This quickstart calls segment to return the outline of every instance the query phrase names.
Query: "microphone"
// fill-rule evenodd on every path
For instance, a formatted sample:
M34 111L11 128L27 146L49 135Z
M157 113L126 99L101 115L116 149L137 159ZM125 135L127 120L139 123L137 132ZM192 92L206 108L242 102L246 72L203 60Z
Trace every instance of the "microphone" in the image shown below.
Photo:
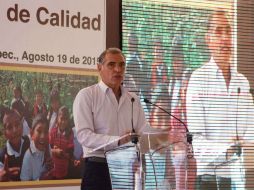
M131 136L131 141L134 145L135 143L136 149L136 151L138 162L140 161L140 154L139 149L137 144L138 142L138 134L137 136L134 128L133 119L133 107L135 99L134 97L131 97L132 109L132 115L131 119L132 131L133 134Z
M135 135L131 135L131 142L135 144L137 144L138 140L138 136L136 135L135 134L136 133L134 128L133 119L133 106L135 99L134 97L131 98L132 108L131 123L132 129L132 133L135 133L133 134Z
M233 148L236 148L236 153L239 157L240 156L242 151L241 152L241 147L239 143L239 139L238 128L238 108L239 96L241 91L240 87L238 87L237 92L237 100L236 107L237 105L236 112L236 128L235 126L236 138L237 142L236 145L233 146Z
M148 103L158 108L169 115L170 116L174 118L182 124L183 124L183 125L185 128L187 135L187 142L190 144L192 144L192 135L190 134L188 129L185 123L178 118L173 115L169 112L163 108L157 105L146 98L144 98L144 102L147 103Z

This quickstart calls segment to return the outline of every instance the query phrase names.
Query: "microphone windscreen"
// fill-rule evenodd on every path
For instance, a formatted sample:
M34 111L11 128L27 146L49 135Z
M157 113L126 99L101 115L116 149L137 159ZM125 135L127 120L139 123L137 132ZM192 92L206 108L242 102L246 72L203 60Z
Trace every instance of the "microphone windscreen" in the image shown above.
M144 102L146 103L150 103L150 101L148 99L144 98Z
M237 92L239 95L241 90L239 86L238 88L238 92Z

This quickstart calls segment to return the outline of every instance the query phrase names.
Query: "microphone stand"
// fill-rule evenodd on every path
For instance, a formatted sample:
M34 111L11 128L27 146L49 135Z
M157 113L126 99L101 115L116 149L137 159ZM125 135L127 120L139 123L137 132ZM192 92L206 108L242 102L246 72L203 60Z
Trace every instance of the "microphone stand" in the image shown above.
M148 103L158 108L169 115L170 116L174 118L182 124L183 124L183 125L185 128L187 135L187 141L191 146L192 142L192 135L190 134L188 129L185 123L178 118L173 115L169 112L163 108L157 105L149 100L145 98L144 101L146 103Z
M131 100L132 104L132 115L131 120L132 132L133 134L131 136L131 142L135 144L136 146L138 142L138 136L137 136L134 128L133 119L133 105L135 100L132 96Z
M143 167L142 154L140 152L140 147L138 143L139 141L138 136L135 131L133 121L133 105L135 100L132 96L131 100L132 104L132 113L131 122L132 128L131 141L134 145L135 143L137 158L138 163L139 161L139 167L137 171L135 172L134 176L135 182L134 189L140 190L144 190L145 188L145 172L143 171Z
M192 138L192 134L190 134L186 124L181 120L163 108L157 105L149 100L145 98L144 101L146 103L148 103L158 108L169 115L170 116L177 120L178 121L185 127L187 142L189 145L186 150L187 151L187 155L185 163L185 169L187 172L187 168L188 162L187 164L187 159L191 159L193 156ZM186 171L185 178L185 183L187 183L187 173ZM184 185L187 186L187 184ZM166 161L167 163L167 160Z
M237 92L237 101L236 116L236 125L235 129L236 135L236 141L237 141L235 145L234 144L233 148L236 148L236 154L239 158L242 152L241 146L239 142L238 126L238 107L239 99L240 91L240 87L238 87Z

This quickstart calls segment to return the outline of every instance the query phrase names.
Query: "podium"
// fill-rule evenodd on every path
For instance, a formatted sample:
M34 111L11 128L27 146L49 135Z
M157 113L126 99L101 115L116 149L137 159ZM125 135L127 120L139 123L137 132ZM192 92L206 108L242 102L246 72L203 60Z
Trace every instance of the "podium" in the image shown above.
M112 189L118 190L122 189L135 190L142 190L146 189L159 190L170 190L176 189L177 184L177 180L179 180L179 176L183 177L181 187L177 189L187 190L187 177L186 173L187 167L187 149L175 149L180 143L182 148L186 143L184 142L169 142L168 138L169 132L156 131L158 132L147 133L139 137L139 142L136 144L130 143L124 146L117 147L106 151L105 155L108 165L111 179Z
M228 189L247 190L254 189L254 181L253 183L254 177L254 143L250 143L249 142L241 144L240 148L241 150L241 154L232 154L227 160L223 159L220 159L220 157L225 157L225 155L219 155L217 159L214 161L215 165L214 172L216 176L217 185L217 189L219 190L224 189ZM221 183L221 179L225 178L230 179L230 187L228 187L229 185L225 183Z

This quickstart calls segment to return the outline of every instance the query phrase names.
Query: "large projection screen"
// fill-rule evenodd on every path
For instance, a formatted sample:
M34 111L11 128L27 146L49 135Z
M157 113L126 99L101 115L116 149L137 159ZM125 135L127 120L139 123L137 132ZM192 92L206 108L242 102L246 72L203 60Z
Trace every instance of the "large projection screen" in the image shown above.
M176 129L187 127L193 138L193 147L196 173L194 178L190 178L197 189L208 188L207 183L210 183L212 189L223 187L227 189L244 189L253 187L252 181L253 177L253 148L254 132L253 128L254 108L250 85L254 81L249 81L240 71L253 70L253 67L239 69L243 63L238 62L237 48L238 36L245 38L238 33L237 12L237 0L213 1L188 0L184 1L166 0L139 1L133 0L122 0L122 48L126 56L127 63L125 85L138 94L141 99L147 99L157 106L142 102L151 126L155 128L168 129L170 139L172 133L177 136L182 131ZM180 183L184 183L185 175L175 173L176 183L173 187L180 190ZM180 155L170 155L175 159L175 171L181 166ZM219 47L223 42L222 49L228 49L220 55L214 52L214 47ZM218 27L222 15L226 16L226 21ZM210 19L215 10L221 12ZM227 70L218 64L227 65ZM172 117L168 113L178 118L181 122ZM241 46L242 51L249 48ZM242 14L242 20L248 16ZM220 40L215 43L215 36ZM168 112L163 111L157 107L159 106ZM224 59L227 54L230 58ZM163 168L170 171L170 168Z

